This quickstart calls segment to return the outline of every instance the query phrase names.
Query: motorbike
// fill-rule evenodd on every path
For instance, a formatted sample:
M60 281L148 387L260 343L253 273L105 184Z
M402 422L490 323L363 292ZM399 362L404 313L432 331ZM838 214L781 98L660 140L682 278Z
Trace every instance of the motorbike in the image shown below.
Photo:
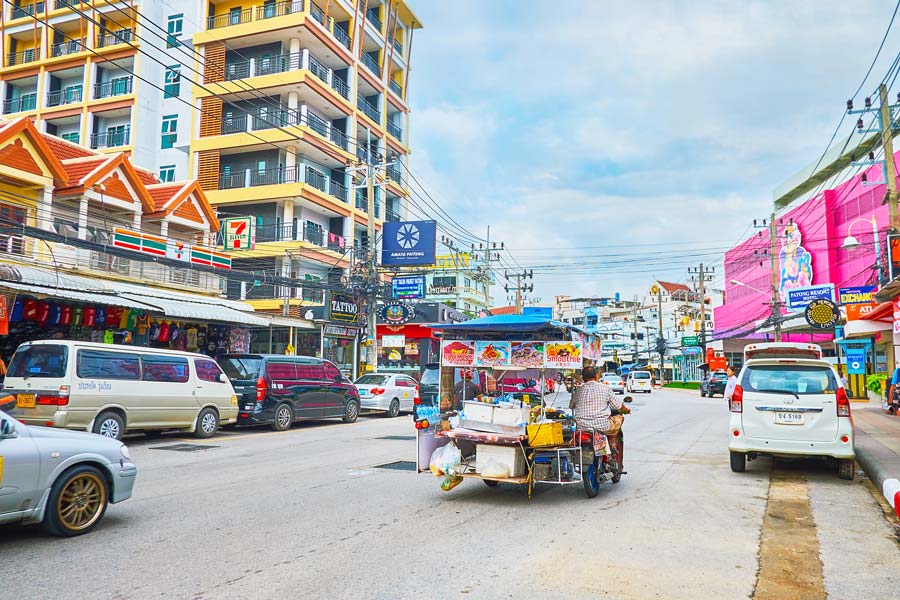
M624 469L624 440L622 431L614 435L605 435L610 452L606 454L595 452L594 447L595 429L578 429L574 432L577 437L577 444L581 446L582 463L581 468L581 478L586 495L590 498L596 497L602 484L609 482L618 483L623 475L628 474ZM619 411L613 411L614 414L627 414Z

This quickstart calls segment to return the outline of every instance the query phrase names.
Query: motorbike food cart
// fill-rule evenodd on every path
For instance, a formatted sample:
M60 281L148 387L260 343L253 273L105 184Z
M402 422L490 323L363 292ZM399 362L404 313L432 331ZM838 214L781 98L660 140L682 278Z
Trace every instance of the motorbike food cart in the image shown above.
M438 391L427 405L418 405L414 414L417 431L417 463L419 471L429 470L444 478L441 487L448 491L466 479L480 479L491 488L502 482L527 486L529 497L535 484L563 485L582 484L588 497L595 497L602 483L618 480L622 473L612 459L605 437L597 432L577 430L568 409L552 406L559 394L547 394L547 379L559 377L601 359L600 338L562 322L524 315L502 315L436 327L442 330ZM502 382L509 378L534 382L540 392L509 392L510 387ZM473 383L486 381L495 384L480 385Z

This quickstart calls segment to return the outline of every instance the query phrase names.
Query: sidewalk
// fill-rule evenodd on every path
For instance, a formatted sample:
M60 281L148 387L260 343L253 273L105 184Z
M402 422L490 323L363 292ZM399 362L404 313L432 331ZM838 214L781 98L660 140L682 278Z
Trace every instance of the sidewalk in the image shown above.
M857 461L877 488L881 489L887 501L893 508L896 514L900 517L900 416L885 414L878 403L871 402L867 404L853 404L852 408L855 427L855 448Z

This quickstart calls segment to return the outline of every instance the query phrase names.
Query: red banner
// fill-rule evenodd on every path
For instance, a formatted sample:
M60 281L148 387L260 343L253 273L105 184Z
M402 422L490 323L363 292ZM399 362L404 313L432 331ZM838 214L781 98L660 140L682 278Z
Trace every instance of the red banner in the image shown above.
M0 335L9 335L9 321L10 313L15 302L15 294L4 294L0 293Z

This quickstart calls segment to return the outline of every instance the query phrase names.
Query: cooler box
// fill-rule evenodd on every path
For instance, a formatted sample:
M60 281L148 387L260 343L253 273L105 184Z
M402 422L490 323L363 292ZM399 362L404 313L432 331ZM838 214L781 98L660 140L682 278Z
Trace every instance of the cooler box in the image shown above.
M480 474L484 466L490 461L496 462L507 467L509 472L509 477L520 477L524 475L526 470L525 458L521 449L519 446L507 446L483 444L476 444L476 460L475 471Z
M517 426L528 423L530 414L530 406L526 405L522 407L512 407L500 406L478 402L470 402L466 401L464 404L464 411L466 420L508 426Z

